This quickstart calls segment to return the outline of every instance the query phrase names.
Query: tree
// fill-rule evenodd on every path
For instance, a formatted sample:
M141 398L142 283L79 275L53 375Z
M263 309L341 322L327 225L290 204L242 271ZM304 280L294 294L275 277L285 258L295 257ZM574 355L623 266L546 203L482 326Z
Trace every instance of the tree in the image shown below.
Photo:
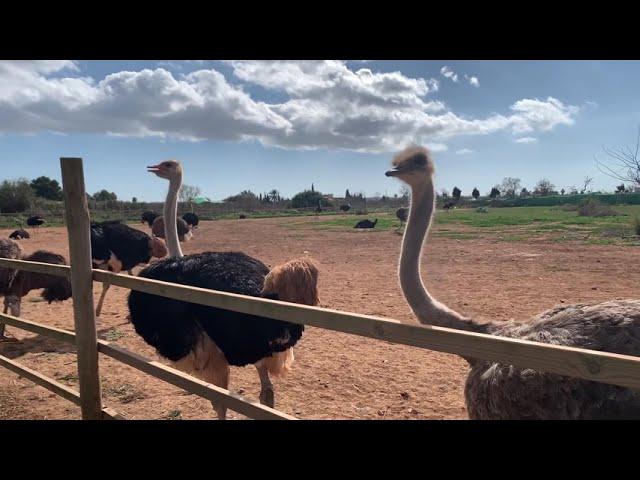
M494 199L500 196L500 191L495 185L491 190L490 194L489 195L490 198Z
M322 193L312 190L305 190L294 195L291 200L291 204L293 208L305 208L321 206L322 207L329 206L329 202L323 197Z
M504 196L514 198L521 187L521 181L519 178L509 177L504 177L500 186L501 194Z
M627 191L624 184L622 184L616 187L616 193L625 193Z
M267 195L270 202L275 203L279 202L281 199L279 192L277 189L272 189Z
M460 189L459 189L456 185L452 191L452 197L457 201L459 201L462 193Z
M560 192L561 195L565 195L565 190L563 187Z
M5 213L13 213L22 212L29 209L34 193L27 179L20 179L18 180L4 180L0 185L0 212Z
M583 194L587 192L587 190L588 186L592 183L593 179L593 178L586 176L583 181L583 187L581 191L580 190L580 194Z
M201 189L198 187L185 184L183 184L179 193L179 202L192 202L194 198L198 197L201 193Z
M407 200L409 198L410 194L410 189L406 185L402 185L400 188L400 196L401 196L403 200Z
M526 197L530 196L530 192L526 188L522 188L520 192L520 197Z
M63 196L62 190L57 180L55 180L45 176L41 176L31 181L30 186L34 191L36 196L50 200L54 200L58 201L62 200Z
M138 202L137 197L133 197L132 199L132 203L136 203Z
M351 195L348 188L345 193L345 197L346 199L351 198Z
M533 194L539 196L548 196L553 194L555 187L548 179L544 178L537 182Z
M312 183L311 187L311 191L312 193L315 192L314 188L314 184Z
M640 159L638 155L640 151L640 127L637 134L635 147L624 147L613 149L603 147L604 152L614 161L611 165L607 165L601 162L596 158L596 163L599 170L603 173L616 179L631 183L636 186L640 186Z
M93 197L95 201L116 201L117 199L117 195L113 192L108 192L105 188L94 194Z
M478 189L474 187L473 191L472 192L472 196L476 201L479 198L480 194L479 190Z
M441 197L444 199L447 199L449 196L449 194L447 190L446 189L442 189L441 193Z

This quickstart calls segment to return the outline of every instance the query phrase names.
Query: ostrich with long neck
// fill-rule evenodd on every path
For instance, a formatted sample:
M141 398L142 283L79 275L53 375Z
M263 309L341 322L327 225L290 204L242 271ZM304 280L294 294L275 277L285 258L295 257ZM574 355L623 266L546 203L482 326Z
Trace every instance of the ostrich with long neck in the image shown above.
M254 364L258 371L261 384L260 402L271 407L275 406L274 391L269 375L277 376L286 372L293 362L293 347L302 336L304 326L296 324L184 302L132 290L128 302L131 320L137 333L162 356L172 361L177 368L196 375L222 388L228 389L230 367ZM182 181L182 166L177 161L166 161L148 168L150 172L169 180L169 190L164 208L165 236L170 258L158 262L140 271L140 277L216 290L310 305L318 304L317 287L318 270L310 259L293 260L270 270L261 262L240 252L207 252L183 256L176 227L177 209L177 197ZM219 419L225 419L226 407L212 402Z
M403 239L399 271L400 285L406 299L420 323L453 328L547 343L636 356L640 355L640 300L611 301L597 304L580 304L558 307L542 313L526 323L506 322L479 323L456 312L435 299L425 287L421 279L420 264L421 249L430 226L434 210L435 194L433 180L433 163L427 150L413 146L396 156L393 162L394 168L385 174L391 177L396 177L408 184L412 191L409 215ZM640 419L640 391L622 387L568 377L472 358L465 358L471 367L465 386L465 397L469 416L473 419Z

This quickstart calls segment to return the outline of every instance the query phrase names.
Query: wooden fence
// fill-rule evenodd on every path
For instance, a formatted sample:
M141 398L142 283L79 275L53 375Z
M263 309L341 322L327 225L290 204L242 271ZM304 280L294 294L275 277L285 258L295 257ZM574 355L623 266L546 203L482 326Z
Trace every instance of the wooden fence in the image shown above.
M77 350L80 393L1 355L0 365L81 406L83 419L118 419L123 417L113 410L103 405L101 400L98 352L201 397L215 401L250 418L261 419L296 419L288 415L193 377L159 362L150 360L112 343L96 338L92 285L96 281L183 301L368 337L395 343L531 368L536 370L636 389L640 389L640 357L629 356L548 344L437 327L404 324L396 320L252 297L112 273L91 268L89 224L81 159L62 158L61 162L71 257L71 267L16 260L0 259L0 266L66 277L72 281L75 333L7 315L0 314L0 322L76 345Z

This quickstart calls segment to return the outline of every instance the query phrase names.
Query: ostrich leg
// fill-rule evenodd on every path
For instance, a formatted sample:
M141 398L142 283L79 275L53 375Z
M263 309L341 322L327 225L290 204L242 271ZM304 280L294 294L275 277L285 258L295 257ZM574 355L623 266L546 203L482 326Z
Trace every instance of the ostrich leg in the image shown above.
M96 317L100 316L106 294L110 287L110 283L106 282L104 284L103 282L103 287L96 311Z
M259 376L261 384L260 403L274 409L275 403L275 398L273 386L269 377L268 370L266 366L259 362L256 366Z
M7 314L8 311L10 315L15 317L19 317L21 309L20 310L21 298L14 296L8 296L4 298L4 306L3 313ZM17 339L5 335L5 327L6 327L4 323L0 323L0 342L16 342Z
M210 362L204 371L202 376L204 380L228 391L230 372L230 368L226 361L222 362L216 362L215 360ZM217 415L219 420L225 420L226 418L227 406L211 401L212 406Z

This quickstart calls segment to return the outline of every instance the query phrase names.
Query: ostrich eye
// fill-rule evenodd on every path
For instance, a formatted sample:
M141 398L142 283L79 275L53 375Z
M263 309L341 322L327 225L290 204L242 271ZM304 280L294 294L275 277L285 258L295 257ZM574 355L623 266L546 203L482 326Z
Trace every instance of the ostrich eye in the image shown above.
M416 165L423 166L426 164L426 160L424 157L420 156L415 158L414 162Z

